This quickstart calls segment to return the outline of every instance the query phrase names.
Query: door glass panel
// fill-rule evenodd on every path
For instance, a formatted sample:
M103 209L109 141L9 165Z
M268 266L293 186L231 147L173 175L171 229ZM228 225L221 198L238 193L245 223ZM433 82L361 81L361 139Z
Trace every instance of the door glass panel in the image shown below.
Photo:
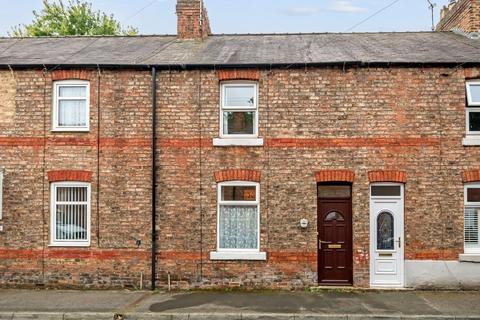
M335 212L331 212L326 216L325 221L331 221L335 220L340 221L344 221L344 220L343 216L339 213L334 211Z
M383 212L378 215L377 220L377 250L394 250L394 220L393 215L387 212Z
M467 188L467 201L470 202L480 202L480 188Z
M347 185L319 185L318 188L318 194L320 198L350 198L351 196L351 186Z
M401 187L399 186L372 186L371 189L371 195L374 196L401 196Z

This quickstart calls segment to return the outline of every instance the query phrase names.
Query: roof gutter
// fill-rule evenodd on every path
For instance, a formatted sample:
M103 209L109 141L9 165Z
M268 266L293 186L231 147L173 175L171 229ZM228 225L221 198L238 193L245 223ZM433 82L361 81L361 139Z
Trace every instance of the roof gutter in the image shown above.
M237 64L148 64L58 64L54 65L36 64L4 64L0 63L0 68L9 68L9 67L21 69L36 68L45 68L53 70L60 68L96 68L100 67L105 68L119 69L123 68L128 69L150 69L154 67L158 70L181 70L204 69L233 68L287 68L320 67L329 67L338 66L353 67L351 66L366 67L419 66L456 66L460 65L465 66L476 66L480 65L480 59L478 62L472 61L418 62L384 62L380 61L376 62L356 61L317 62L297 63L259 63Z

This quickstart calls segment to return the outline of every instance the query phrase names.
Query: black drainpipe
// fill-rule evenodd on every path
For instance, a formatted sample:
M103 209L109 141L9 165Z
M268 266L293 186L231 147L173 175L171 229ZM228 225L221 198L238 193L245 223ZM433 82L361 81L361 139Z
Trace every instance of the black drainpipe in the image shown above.
M152 291L156 289L156 233L156 182L157 180L156 175L157 171L156 162L157 147L156 144L157 137L156 136L157 127L156 106L157 102L156 85L157 72L156 67L152 67L152 228L151 265L152 269L151 278L151 287Z

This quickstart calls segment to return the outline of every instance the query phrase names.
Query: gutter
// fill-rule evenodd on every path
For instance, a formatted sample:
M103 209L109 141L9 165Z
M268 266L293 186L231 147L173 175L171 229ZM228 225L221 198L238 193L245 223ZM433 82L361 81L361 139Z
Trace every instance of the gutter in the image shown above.
M151 243L151 289L153 292L156 288L156 243L157 239L156 226L156 193L157 171L156 161L157 155L157 146L156 142L157 138L156 134L157 130L157 117L156 113L157 109L157 96L156 89L157 71L156 67L152 67L152 147L152 193L151 197L152 199L151 218L152 222L151 229L152 234Z
M399 62L377 61L373 62L365 61L346 61L324 62L288 63L259 63L237 64L147 64L59 64L52 65L38 64L10 64L0 63L0 68L6 68L12 67L21 69L38 68L53 70L61 68L94 68L131 69L139 69L141 70L150 69L154 67L158 70L183 70L206 69L233 68L287 68L322 67L337 66L344 67L384 67L403 66L407 67L450 66L457 66L460 64L463 66L476 66L480 65L480 58L479 61L447 61L441 62L435 61L427 62Z

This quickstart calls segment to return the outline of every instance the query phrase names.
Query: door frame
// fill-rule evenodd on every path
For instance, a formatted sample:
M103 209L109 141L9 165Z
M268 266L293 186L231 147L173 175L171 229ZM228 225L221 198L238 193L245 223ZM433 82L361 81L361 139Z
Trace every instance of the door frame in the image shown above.
M352 183L338 182L330 182L328 183L317 183L317 235L316 239L317 255L317 284L324 286L353 286L353 223L352 200L353 187ZM323 226L323 216L320 211L322 202L328 203L337 202L344 203L348 203L349 217L347 224L350 228L349 234L347 234L346 241L349 240L349 250L347 250L347 258L349 262L348 264L350 268L349 281L344 283L340 282L321 282L321 270L320 266L321 262L320 249L319 243L321 232L321 226ZM350 186L350 197L328 198L320 198L318 192L318 187L319 185L329 186L327 185L334 186L346 185Z
M405 183L383 182L379 182L377 183L370 183L369 188L369 237L370 243L369 250L370 261L369 265L370 269L369 275L370 275L369 283L371 287L403 288L405 287L405 204ZM400 284L396 284L392 285L388 284L376 284L372 281L375 268L375 253L377 250L376 246L377 234L376 226L377 222L377 212L373 212L373 208L372 204L374 200L383 200L387 201L390 200L399 201L401 210L400 210L399 215L400 215L398 232L401 238L398 251L398 258L400 258L399 269L401 273ZM372 197L372 186L400 186L400 196L376 196ZM385 209L380 211L392 212L391 210Z

